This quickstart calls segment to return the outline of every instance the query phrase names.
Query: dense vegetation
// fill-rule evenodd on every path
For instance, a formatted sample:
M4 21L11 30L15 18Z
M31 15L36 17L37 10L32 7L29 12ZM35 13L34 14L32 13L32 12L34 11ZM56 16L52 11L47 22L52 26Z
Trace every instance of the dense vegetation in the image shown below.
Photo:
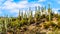
M36 7L35 8L35 14L33 14L33 10L32 12L31 8L29 8L29 13L27 12L23 13L22 11L21 13L19 9L19 13L18 17L7 17L9 16L4 17L0 17L0 34L60 34L60 14L57 14L53 13L52 8L51 10L50 5L47 6L49 6L47 10L46 7L44 7L40 8L40 6ZM37 10L37 8L38 8L38 9Z

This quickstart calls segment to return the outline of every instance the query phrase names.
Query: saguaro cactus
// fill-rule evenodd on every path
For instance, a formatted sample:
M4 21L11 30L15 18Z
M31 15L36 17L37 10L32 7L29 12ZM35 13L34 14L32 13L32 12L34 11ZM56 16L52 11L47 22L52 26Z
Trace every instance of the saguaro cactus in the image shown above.
M49 18L49 22L51 22L51 11L50 4L47 6L49 6L48 10Z
M35 20L36 23L39 19L41 15L40 12L40 6L39 6L35 8L36 12L35 10L35 16L34 14ZM37 8L38 8L38 9L37 10Z
M22 10L21 14L22 20L23 18L23 12Z
M3 34L7 34L7 29L8 19L7 21L8 16L6 16L3 21Z
M25 10L24 19L27 19L27 15Z
M20 17L20 11L19 9L19 13L18 17Z
M38 11L40 11L40 6L38 6Z
M29 7L29 19L28 20L29 24L32 23L33 19L32 21L33 15L32 14L31 7Z
M7 18L5 21L5 26L6 32L5 30L6 34L7 34Z
M22 19L21 16L20 11L19 9L18 19L21 20Z
M41 14L40 10L40 6L38 6L37 16L37 20L40 20Z

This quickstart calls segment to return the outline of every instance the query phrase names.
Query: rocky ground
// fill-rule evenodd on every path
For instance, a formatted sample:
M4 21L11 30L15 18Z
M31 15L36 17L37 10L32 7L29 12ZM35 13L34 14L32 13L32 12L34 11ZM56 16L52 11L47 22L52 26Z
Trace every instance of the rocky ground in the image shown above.
M17 32L16 30L17 34L60 34L60 31L57 27L55 31L54 28L55 27L49 26L47 29L44 24L45 23L41 23L37 25L36 26L36 22L35 24L27 25L29 26L25 25L19 29L18 30ZM19 32L18 33L18 31L19 31Z

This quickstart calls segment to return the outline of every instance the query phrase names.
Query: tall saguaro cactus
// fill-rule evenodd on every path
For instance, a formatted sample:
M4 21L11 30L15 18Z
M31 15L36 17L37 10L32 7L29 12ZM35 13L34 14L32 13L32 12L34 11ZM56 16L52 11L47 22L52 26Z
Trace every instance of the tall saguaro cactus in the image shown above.
M35 11L37 11L37 6L35 6Z
M32 23L33 19L32 21L33 15L32 14L31 7L29 7L29 19L28 20L29 24Z
M35 5L35 16L34 14L35 19L34 17L35 22L37 22L37 18L36 20L37 14L36 16L37 11L37 7Z
M5 30L6 34L7 34L7 19L5 19L5 26L6 32Z
M21 13L22 20L24 16L23 15L23 10Z
M40 13L40 6L38 6L38 10Z
M48 10L49 18L49 22L51 22L51 11L50 4L47 6L49 6Z
M32 14L31 7L29 7L29 16L28 14L29 17L33 15Z
M20 11L19 9L19 13L18 17L20 17Z
M36 7L35 8L36 11L35 12L34 18L35 16L35 21L36 23L39 19L41 15L40 12L40 6ZM37 10L37 8L38 8L38 9Z
M27 19L27 15L25 10L24 19Z
M20 11L19 9L18 19L21 20L21 16Z
M41 11L41 7L39 5L38 7L38 11L40 12Z
M37 17L38 20L40 20L41 14L40 10L40 6L38 6Z
M3 28L3 34L7 34L7 27L8 21L8 17L7 15L3 21L3 26L4 30Z

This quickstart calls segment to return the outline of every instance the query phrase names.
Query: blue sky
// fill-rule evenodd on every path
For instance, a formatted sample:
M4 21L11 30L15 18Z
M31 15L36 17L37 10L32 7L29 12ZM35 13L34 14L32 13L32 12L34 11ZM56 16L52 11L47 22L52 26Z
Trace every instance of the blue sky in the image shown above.
M19 8L22 12L22 9L24 13L26 9L27 12L29 10L27 8L31 7L32 10L35 6L41 6L39 7L46 6L46 8L48 8L48 4L50 4L53 11L56 13L58 12L59 9L60 11L60 0L0 0L0 16L5 16L7 14L10 16L18 16Z

